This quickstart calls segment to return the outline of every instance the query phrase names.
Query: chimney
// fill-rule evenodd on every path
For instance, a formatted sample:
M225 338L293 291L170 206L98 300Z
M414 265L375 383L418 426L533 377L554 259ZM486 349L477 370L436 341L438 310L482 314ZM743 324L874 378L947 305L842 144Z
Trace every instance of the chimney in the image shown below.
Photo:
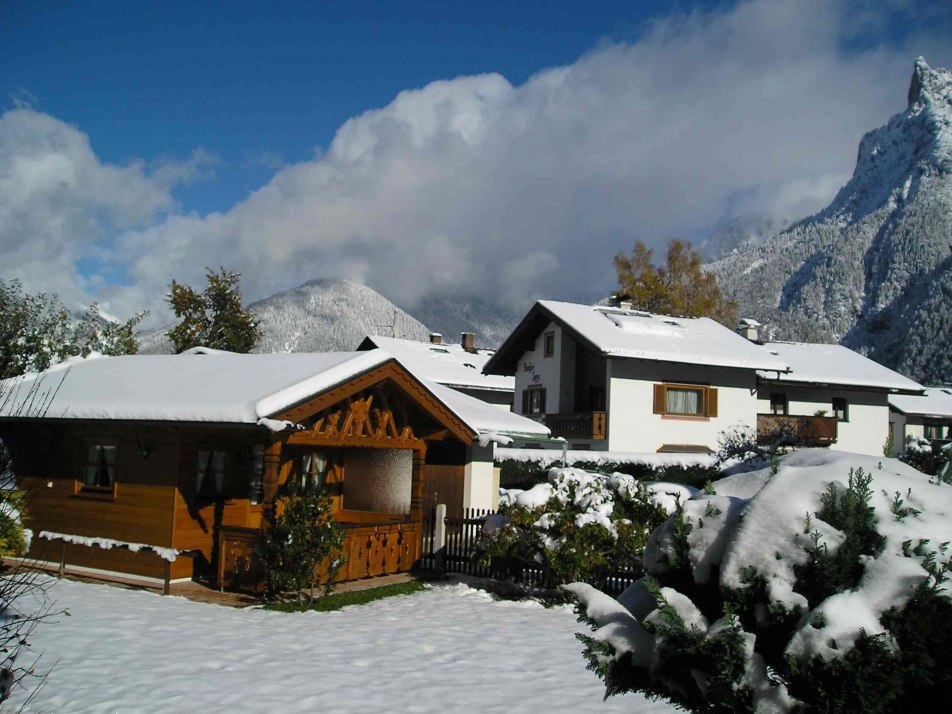
M742 318L739 322L736 332L750 341L758 344L762 344L759 333L760 323L753 319L749 318Z
M437 345L442 345L442 333L432 332L429 337L430 344Z
M475 342L475 333L463 332L461 335L461 343L463 350L469 353L476 353Z

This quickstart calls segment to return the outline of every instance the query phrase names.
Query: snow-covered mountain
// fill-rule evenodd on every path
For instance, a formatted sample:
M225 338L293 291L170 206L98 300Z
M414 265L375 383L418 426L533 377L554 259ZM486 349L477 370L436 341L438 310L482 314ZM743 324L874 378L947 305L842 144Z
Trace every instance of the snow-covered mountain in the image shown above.
M773 338L839 342L920 381L936 383L952 379L952 162L952 71L930 68L921 57L915 63L906 110L892 117L886 125L867 134L861 141L854 175L827 208L752 248L738 252L711 265L726 293L738 301L742 315L756 318L771 328Z
M414 310L415 315L435 331L441 333L449 341L458 340L461 332L471 332L475 334L477 347L495 349L504 342L530 306L527 305L525 310L517 314L478 298L458 298L446 295L431 294L424 297Z
M251 304L247 307L254 315L263 335L254 352L310 352L354 350L364 337L371 334L388 335L423 341L428 339L429 331L426 326L369 287L344 279L318 279ZM138 335L142 354L168 354L172 349L163 329Z

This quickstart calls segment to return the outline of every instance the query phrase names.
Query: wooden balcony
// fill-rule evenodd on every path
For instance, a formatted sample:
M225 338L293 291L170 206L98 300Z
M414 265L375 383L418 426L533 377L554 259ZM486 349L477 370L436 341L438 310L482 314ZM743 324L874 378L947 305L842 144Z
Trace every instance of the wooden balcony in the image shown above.
M607 414L603 411L595 411L591 412L552 414L545 415L545 425L550 428L553 437L562 437L566 439L603 440L607 438Z
M837 441L837 429L838 421L836 417L820 416L799 416L760 414L757 417L757 438L759 444L766 445L778 442L798 446L829 446Z

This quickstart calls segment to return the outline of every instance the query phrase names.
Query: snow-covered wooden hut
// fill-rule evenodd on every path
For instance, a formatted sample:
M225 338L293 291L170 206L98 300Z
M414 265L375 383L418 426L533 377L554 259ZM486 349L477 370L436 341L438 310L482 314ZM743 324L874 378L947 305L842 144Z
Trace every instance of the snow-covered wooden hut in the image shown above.
M9 447L20 483L33 491L27 525L35 532L29 557L55 564L65 560L73 570L148 579L188 579L199 573L236 581L248 565L251 545L280 486L292 478L316 483L333 497L335 517L347 527L347 564L342 579L408 570L420 556L424 506L427 499L464 507L490 507L494 496L492 443L519 435L544 436L548 430L533 422L413 375L386 351L306 354L232 354L199 348L180 355L111 357L85 360L0 384L0 435Z

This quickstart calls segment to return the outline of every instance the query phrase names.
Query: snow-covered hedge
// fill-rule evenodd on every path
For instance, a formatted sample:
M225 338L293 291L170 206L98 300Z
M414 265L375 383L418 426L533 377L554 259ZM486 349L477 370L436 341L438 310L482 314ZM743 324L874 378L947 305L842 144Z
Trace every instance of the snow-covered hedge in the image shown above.
M714 456L702 454L656 454L621 452L603 452L570 450L565 452L566 466L607 475L618 473L627 474L641 480L684 483L700 487L707 481L718 477ZM500 486L524 488L546 481L549 469L561 466L563 454L561 450L551 449L531 449L497 448L494 459L501 472L500 477Z
M806 450L788 455L773 476L770 468L715 483L716 495L698 494L652 534L643 557L647 576L615 600L584 583L569 585L594 633L580 635L592 668L605 680L609 693L636 690L668 699L694 711L788 711L802 704L811 710L834 711L952 710L952 609L946 577L950 567L949 544L952 540L952 488L899 462L821 450Z
M646 484L626 474L616 473L608 475L571 468L556 468L549 472L547 481L526 490L502 490L499 514L487 520L477 547L478 558L501 576L516 579L525 568L540 568L543 573L543 580L554 585L582 579L601 584L618 573L640 573L642 551L652 530L674 510L677 499L687 500L697 490L678 484Z
M931 441L926 439L909 436L906 441L905 448L900 460L929 475L936 475L943 481L947 483L952 482L952 442Z

